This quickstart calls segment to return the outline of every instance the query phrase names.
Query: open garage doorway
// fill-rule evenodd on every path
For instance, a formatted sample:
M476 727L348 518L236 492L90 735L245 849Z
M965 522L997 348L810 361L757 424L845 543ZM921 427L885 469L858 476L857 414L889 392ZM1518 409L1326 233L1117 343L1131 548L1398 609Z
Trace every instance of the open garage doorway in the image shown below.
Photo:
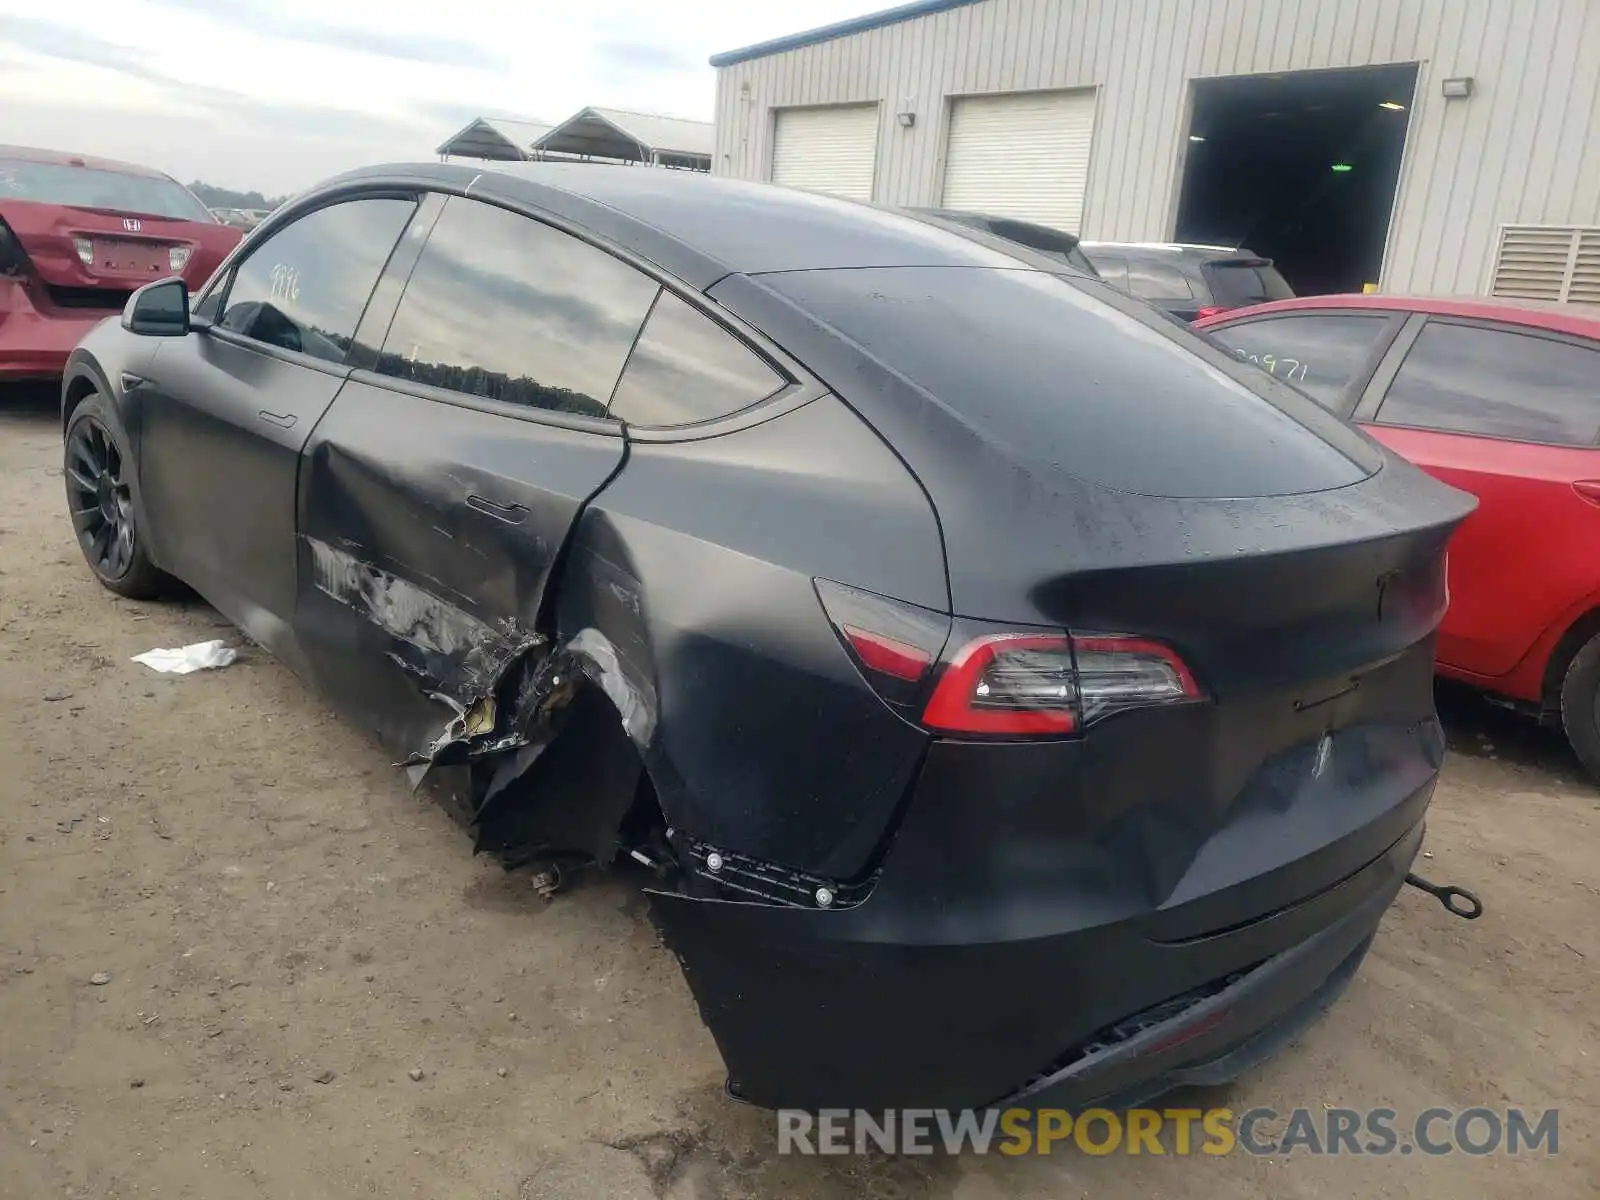
M1415 89L1416 64L1196 80L1176 232L1177 241L1244 246L1273 260L1297 294L1359 291L1379 278Z

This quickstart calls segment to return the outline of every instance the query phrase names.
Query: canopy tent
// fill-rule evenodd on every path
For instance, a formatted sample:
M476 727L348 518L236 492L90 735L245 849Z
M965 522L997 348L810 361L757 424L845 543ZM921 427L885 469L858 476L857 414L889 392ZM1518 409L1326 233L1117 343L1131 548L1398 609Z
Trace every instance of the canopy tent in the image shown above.
M437 148L438 155L505 161L526 160L535 157L534 145L552 130L552 126L546 123L527 120L480 116Z
M540 156L594 158L709 171L714 147L714 125L706 122L588 106L542 135L533 147Z

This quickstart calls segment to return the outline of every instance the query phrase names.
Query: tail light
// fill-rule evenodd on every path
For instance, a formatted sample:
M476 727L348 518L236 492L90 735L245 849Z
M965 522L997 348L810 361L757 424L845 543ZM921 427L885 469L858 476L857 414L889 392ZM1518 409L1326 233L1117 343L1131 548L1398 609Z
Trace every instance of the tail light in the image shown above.
M1219 315L1230 310L1227 306L1206 306L1198 309L1195 320L1200 320Z
M187 265L191 258L192 248L187 246L172 246L169 251L169 265L172 273L181 273Z
M1002 633L981 636L965 644L948 663L922 713L923 724L938 731L983 735L1017 736L1064 735L1079 731L1101 718L1130 709L1192 701L1201 697L1195 678L1174 650L1156 641L1127 635L1049 635Z
M887 703L935 732L1009 737L1058 736L1076 733L1100 718L1129 709L1191 701L1202 695L1193 675L1174 649L1151 639L1126 635L1004 631L968 637L952 655L945 655L953 626L950 616L819 578L814 586L838 637L864 678Z
M82 236L77 236L72 239L75 251L81 263L87 266L94 266L94 252L92 239Z
M0 218L0 275L24 275L30 272L31 264L19 241L4 220Z
M820 579L814 581L819 597L835 631L861 673L884 700L908 715L914 715L925 684L949 637L950 617L910 604Z

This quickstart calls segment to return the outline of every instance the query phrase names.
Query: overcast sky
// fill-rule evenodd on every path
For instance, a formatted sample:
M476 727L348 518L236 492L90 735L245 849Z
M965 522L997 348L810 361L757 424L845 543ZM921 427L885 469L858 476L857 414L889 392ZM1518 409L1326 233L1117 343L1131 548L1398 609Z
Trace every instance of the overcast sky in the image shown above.
M476 115L519 116L555 122L590 104L710 120L715 89L709 54L886 7L872 0L599 0L587 4L533 0L76 0L58 6L34 0L0 0L0 141L141 161L180 178L272 193L299 189L338 171L368 162L429 157L438 144Z

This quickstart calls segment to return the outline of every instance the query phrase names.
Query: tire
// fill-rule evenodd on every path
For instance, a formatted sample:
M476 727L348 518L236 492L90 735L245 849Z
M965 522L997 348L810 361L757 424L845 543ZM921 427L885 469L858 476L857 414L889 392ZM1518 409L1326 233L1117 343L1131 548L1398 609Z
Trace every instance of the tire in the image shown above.
M1581 647L1569 663L1563 679L1560 695L1560 709L1563 728L1568 740L1580 761L1591 776L1600 782L1600 633Z
M65 432L63 469L69 512L84 559L102 586L129 599L155 599L163 593L167 578L149 559L132 500L133 464L121 426L110 404L98 393L90 393L76 406Z

